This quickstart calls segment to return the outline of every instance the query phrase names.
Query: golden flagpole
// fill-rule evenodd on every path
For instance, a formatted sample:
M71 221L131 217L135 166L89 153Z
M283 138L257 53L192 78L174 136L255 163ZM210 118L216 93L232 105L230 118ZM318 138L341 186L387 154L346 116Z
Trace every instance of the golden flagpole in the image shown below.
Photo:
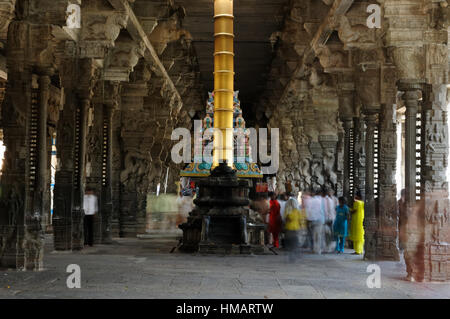
M234 86L234 27L233 0L214 0L214 106L214 132L213 167L217 167L220 162L226 161L229 166L233 167L234 157L233 146L233 108Z

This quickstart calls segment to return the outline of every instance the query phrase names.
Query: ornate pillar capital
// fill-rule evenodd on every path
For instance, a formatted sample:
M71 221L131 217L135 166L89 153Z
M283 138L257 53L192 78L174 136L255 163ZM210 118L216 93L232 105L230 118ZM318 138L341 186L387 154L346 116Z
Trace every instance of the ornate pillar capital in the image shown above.
M399 90L399 91L408 92L415 92L423 90L424 85L425 81L421 80L413 79L407 80L409 79L402 79L397 81L397 86Z
M375 125L377 120L378 112L377 112L373 110L366 110L363 112L364 116L364 120L366 123L366 125Z
M344 129L347 130L353 128L354 123L353 122L353 118L347 117L349 118L345 117L347 118L342 118L341 120L343 123Z
M126 28L128 23L129 17L127 13L114 11L111 7L104 4L99 0L93 0L89 1L84 1L81 8L81 12L83 19L83 28L81 29L80 42L80 56L87 58L96 58L103 59L106 55L108 49L115 46L115 41L119 36L121 29Z

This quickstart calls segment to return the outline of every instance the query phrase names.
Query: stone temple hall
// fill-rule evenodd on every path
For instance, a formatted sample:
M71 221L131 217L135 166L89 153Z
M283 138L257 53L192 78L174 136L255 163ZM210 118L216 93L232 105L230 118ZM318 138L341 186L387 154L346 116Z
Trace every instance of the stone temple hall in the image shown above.
M450 0L0 0L0 298L450 298L450 147L449 143L450 69ZM300 204L303 193L324 189L346 199L350 209L358 193L364 203L364 254L355 256L349 240L342 255L331 251L318 254L303 246L295 263L288 263L286 248L273 248L267 222L258 212L255 205L271 193L292 195ZM66 284L69 264L81 268L81 289L69 289ZM366 283L373 264L381 270L382 288L372 290ZM95 214L88 219L87 194L95 199Z

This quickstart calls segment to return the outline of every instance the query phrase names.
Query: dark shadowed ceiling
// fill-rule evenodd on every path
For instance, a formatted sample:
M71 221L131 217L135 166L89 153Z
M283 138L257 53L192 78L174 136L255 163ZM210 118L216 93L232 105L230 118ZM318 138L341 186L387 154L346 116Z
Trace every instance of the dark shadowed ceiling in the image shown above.
M241 104L245 113L246 106L256 102L265 88L266 78L270 70L272 58L272 46L270 40L272 33L281 30L284 18L284 7L288 1L284 0L234 0L235 28L235 69L236 73L235 82L235 89L240 91ZM213 32L214 28L213 13L213 0L176 0L176 3L182 5L186 10L186 16L182 26L191 33L200 68L202 84L209 91L213 91L213 54L214 44Z

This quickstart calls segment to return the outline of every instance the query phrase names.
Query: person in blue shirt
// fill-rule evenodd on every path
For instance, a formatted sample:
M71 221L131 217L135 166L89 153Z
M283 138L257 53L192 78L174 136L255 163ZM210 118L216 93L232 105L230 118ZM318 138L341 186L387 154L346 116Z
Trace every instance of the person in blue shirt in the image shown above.
M346 199L343 197L339 197L339 204L336 208L336 218L333 226L333 230L336 237L336 251L338 254L344 252L345 241L348 234L348 223L350 211L348 206L346 204Z

